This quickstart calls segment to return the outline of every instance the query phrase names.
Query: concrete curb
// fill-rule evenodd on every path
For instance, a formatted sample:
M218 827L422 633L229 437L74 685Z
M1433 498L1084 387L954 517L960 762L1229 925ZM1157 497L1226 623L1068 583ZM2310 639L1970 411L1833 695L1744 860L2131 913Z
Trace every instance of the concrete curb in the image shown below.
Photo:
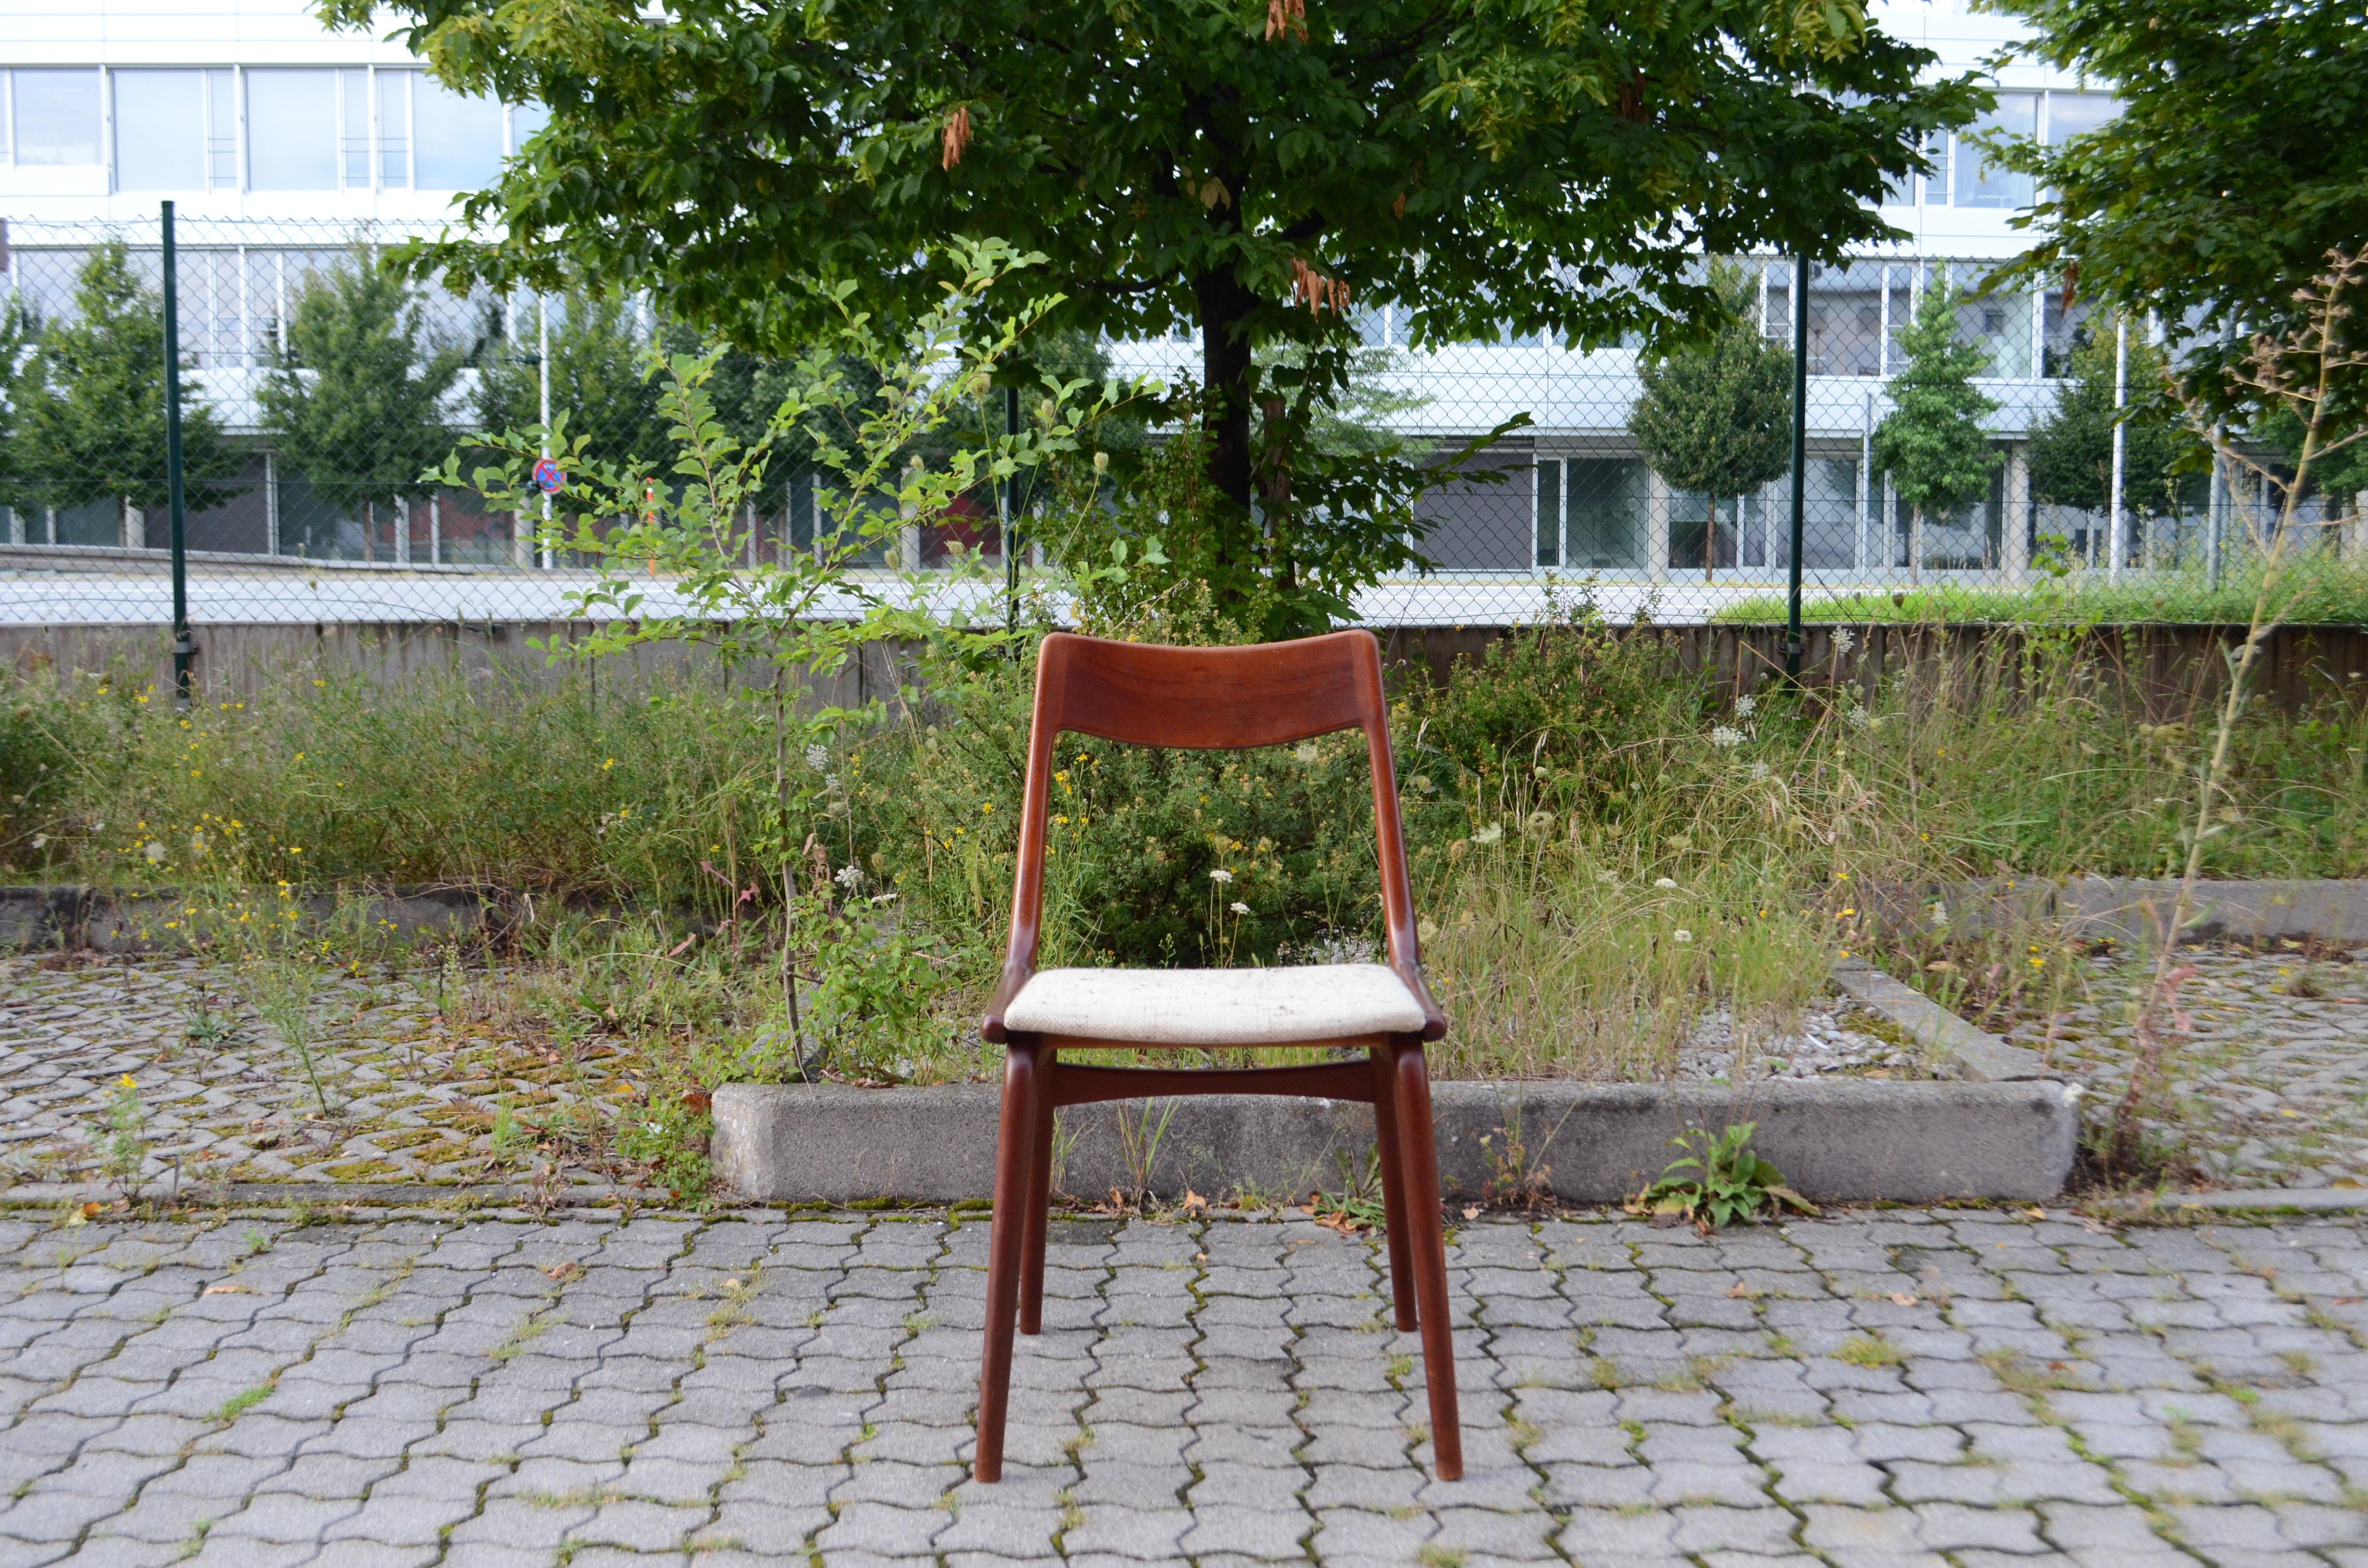
M2056 1083L1895 1083L1777 1080L1748 1086L1441 1082L1433 1090L1443 1190L1463 1198L1540 1187L1565 1203L1611 1203L1634 1192L1675 1157L1669 1141L1690 1130L1755 1121L1754 1146L1813 1199L1921 1202L1952 1199L2039 1199L2059 1194L2072 1168L2078 1128L2076 1096ZM715 1090L713 1154L718 1181L741 1197L762 1201L846 1201L874 1198L945 1202L991 1197L999 1088L992 1084L897 1089L736 1084ZM1056 1133L1056 1183L1063 1192L1095 1198L1111 1190L1297 1199L1315 1189L1344 1190L1362 1176L1373 1145L1372 1108L1360 1104L1224 1096L1064 1108Z
M2204 1192L2148 1194L2136 1198L2108 1199L2096 1207L2130 1217L2161 1216L2204 1211L2275 1211L2311 1213L2368 1212L2368 1188L2326 1188L2237 1189Z
M527 1182L474 1184L283 1182L192 1182L185 1186L175 1199L168 1183L152 1184L142 1199L188 1207L210 1208L262 1204L451 1206L513 1206L544 1203L555 1208L599 1207L634 1197L655 1201L656 1196L605 1185L567 1184L541 1192ZM53 1207L91 1202L112 1203L121 1194L108 1183L27 1183L0 1189L0 1207Z
M120 954L188 950L181 934L190 903L172 888L115 893L90 885L0 886L0 951L77 949ZM466 889L400 888L361 900L361 920L390 936L454 935L495 923L502 912L488 895ZM328 926L339 914L339 894L312 892L293 897L306 926Z
M1972 1026L1898 980L1858 959L1837 963L1831 976L1836 986L1863 1007L1896 1026L1935 1061L1940 1076L1983 1082L2009 1082L2064 1076L2047 1066L2040 1054Z
M2090 877L2063 881L2000 878L1934 886L1895 885L1870 887L1867 899L1883 919L1892 926L1938 926L1961 937L1993 930L2011 931L2035 925L2059 928L2065 935L2129 942L2153 939L2158 915L2168 915L2179 885L2172 880ZM2345 944L2368 943L2368 880L2211 881L2199 885L2198 917L2181 935L2183 939L2300 940L2309 938Z

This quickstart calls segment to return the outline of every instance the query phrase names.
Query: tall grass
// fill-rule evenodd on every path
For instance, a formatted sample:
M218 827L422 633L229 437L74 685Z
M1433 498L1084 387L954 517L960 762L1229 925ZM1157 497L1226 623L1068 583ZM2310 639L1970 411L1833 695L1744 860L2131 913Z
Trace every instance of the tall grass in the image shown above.
M1669 665L1662 646L1586 618L1511 637L1440 684L1408 676L1393 699L1399 779L1429 960L1454 1026L1443 1062L1452 1073L1656 1076L1704 1012L1728 1008L1745 1035L1779 1029L1815 994L1837 954L1885 947L1932 962L1927 937L1882 930L1864 889L1983 876L2159 875L2179 869L2201 725L2145 722L2082 658L2074 634L2001 641L1860 706L1850 685L1730 705ZM391 688L330 666L292 670L247 699L176 716L164 699L115 679L6 676L0 852L13 879L263 889L435 882L513 890L555 903L607 903L703 922L710 934L685 954L652 931L598 962L676 998L697 993L746 1072L790 1073L762 971L779 883L754 873L746 846L772 806L769 736L729 691L692 676L658 678L631 694L570 678L546 686L430 674ZM1338 738L1236 756L1063 743L1048 881L1049 960L1179 964L1279 962L1373 949L1380 923L1361 749ZM964 1076L979 1069L968 1019L997 971L1009 892L1031 672L994 662L931 672L930 698L831 756L807 833L803 880L881 933L879 951L923 952L939 995L834 1064L852 1076ZM2302 719L2254 711L2235 729L2223 826L2203 848L2207 875L2368 875L2368 719L2334 708ZM1984 994L2028 987L2001 951ZM571 974L590 961L580 944L534 960ZM864 962L860 938L798 961Z

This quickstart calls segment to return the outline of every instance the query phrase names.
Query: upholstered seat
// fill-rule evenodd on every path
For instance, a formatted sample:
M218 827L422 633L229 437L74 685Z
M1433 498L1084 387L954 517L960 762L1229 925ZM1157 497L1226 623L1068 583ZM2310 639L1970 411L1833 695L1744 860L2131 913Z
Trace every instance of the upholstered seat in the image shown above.
M1036 972L1007 1006L1003 1021L1008 1030L1160 1045L1239 1047L1420 1032L1426 1020L1420 1003L1395 972L1380 963L1219 970L1057 969Z

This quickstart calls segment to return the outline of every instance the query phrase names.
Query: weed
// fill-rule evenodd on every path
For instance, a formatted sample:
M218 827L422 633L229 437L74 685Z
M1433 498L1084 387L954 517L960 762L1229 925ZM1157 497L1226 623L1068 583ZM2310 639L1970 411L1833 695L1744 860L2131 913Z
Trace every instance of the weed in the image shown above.
M1906 1363L1907 1356L1903 1349L1878 1334L1853 1335L1831 1353L1832 1358L1862 1368L1872 1369L1897 1367Z
M1670 1162L1659 1177L1625 1208L1631 1214L1651 1214L1657 1222L1692 1222L1702 1234L1741 1220L1757 1220L1760 1215L1788 1208L1805 1214L1816 1214L1816 1207L1784 1183L1781 1171L1748 1147L1757 1123L1732 1125L1715 1137L1698 1128L1671 1142L1674 1146L1696 1151Z
M226 1400L214 1415L213 1419L218 1423L226 1425L234 1422L244 1414L267 1399L274 1392L272 1384L264 1384L246 1389Z
M145 1135L148 1117L133 1075L122 1074L108 1096L106 1127L93 1135L92 1143L98 1152L100 1169L128 1201L137 1201L142 1184L142 1173L151 1147Z
M1427 1568L1463 1568L1467 1557L1466 1551L1462 1549L1446 1547L1435 1542L1425 1542L1417 1551L1417 1561Z

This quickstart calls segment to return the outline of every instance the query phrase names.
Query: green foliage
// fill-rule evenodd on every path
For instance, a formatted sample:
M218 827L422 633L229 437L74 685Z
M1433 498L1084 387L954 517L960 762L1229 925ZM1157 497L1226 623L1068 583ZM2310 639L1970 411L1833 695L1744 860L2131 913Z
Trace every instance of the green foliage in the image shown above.
M2357 423L2346 426L2340 415L2331 417L2314 443L2315 455L2308 482L2312 489L2329 499L2338 513L2355 513L2360 507L2360 493L2368 490L2368 437ZM2251 436L2284 457L2283 472L2289 480L2304 444L2305 420L2294 409L2278 403L2251 420ZM2350 443L2328 452L2327 447L2346 440Z
M649 1166L655 1179L670 1190L677 1203L703 1202L712 1180L712 1162L707 1152L712 1131L712 1118L675 1102L655 1104L637 1113L622 1129L616 1143L617 1153L625 1159Z
M1913 322L1900 335L1907 365L1884 389L1894 406L1873 432L1873 468L1888 473L1892 486L1913 511L1911 567L1921 572L1923 519L1929 515L1944 515L1984 495L2001 457L1990 443L1980 421L1998 405L1971 384L1988 364L1986 350L1958 339L1958 308L1963 297L1954 287L1933 281L1925 288Z
M2007 164L2034 176L2041 196L2030 215L2013 220L2032 229L2037 242L2005 274L2057 283L2075 268L2080 291L2133 313L2155 312L2173 331L2177 358L2219 360L2225 379L2203 378L2214 403L2232 409L2253 401L2230 379L2258 332L2290 336L2312 313L2296 294L2326 267L2330 251L2355 252L2368 229L2368 102L2359 86L2368 70L2368 22L2355 6L2277 5L2252 0L1997 0L1997 7L2030 24L2032 51L2060 70L2112 85L2121 113L2104 127L2051 148L2022 142L2002 149ZM2337 401L2356 419L2364 390L2357 367L2336 375ZM2340 328L2340 337L2356 346L2363 330L2357 315Z
M571 267L655 294L667 313L769 353L811 341L831 313L779 284L784 277L854 278L861 309L905 322L935 306L945 236L994 233L1046 256L1054 327L1125 340L1199 326L1211 488L1237 515L1263 506L1258 350L1271 342L1338 343L1348 301L1401 301L1426 342L1547 329L1588 345L1692 319L1709 301L1695 258L1771 246L1827 256L1887 235L1876 206L1884 183L1917 167L1920 136L1970 118L1982 95L1963 82L1919 83L1932 57L1867 27L1859 5L1706 0L1684 12L1598 17L1577 8L1395 0L1320 10L1222 0L1148 0L1130 5L966 0L928 7L864 0L795 14L702 0L651 10L603 9L555 26L547 8L469 0L408 0L409 40L451 85L550 105L550 126L466 211L467 232L503 237L423 245L417 261L462 281L555 280ZM365 0L327 0L333 23L382 27Z
M668 423L658 408L660 384L644 374L650 341L631 301L614 294L578 288L552 299L548 365L541 364L541 335L527 312L519 312L520 337L503 342L481 365L474 407L481 429L494 434L531 432L542 420L541 398L545 370L553 408L598 411L591 450L600 460L629 470L657 464L672 451ZM441 453L423 460L421 467L440 462Z
M466 358L459 347L428 344L417 296L396 272L381 265L372 246L359 243L335 265L308 274L285 324L285 348L269 337L265 342L266 376L256 384L256 401L284 461L309 479L331 504L358 507L364 514L366 540L376 540L375 511L402 500L425 498L433 487L421 474L444 458L452 445L449 401Z
M167 505L162 305L159 292L136 276L126 244L115 238L95 247L76 277L73 318L42 324L34 353L9 395L18 408L15 493L28 506L67 507L109 498L149 510ZM237 473L240 459L226 442L220 418L188 377L194 358L183 366L182 426L186 504L192 511L219 504L230 494L219 484Z
M2123 506L2141 517L2167 517L2191 508L2199 501L2208 465L2203 442L2188 429L2165 380L2166 358L2161 347L2147 342L2141 324L2131 324L2123 380L2124 407L2114 409L2117 338L2112 319L2091 318L2071 358L2070 377L2059 385L2054 408L2032 431L2030 455L2032 493L2037 501L2101 513L2111 506L2112 434L2117 419L2123 428Z
M108 1095L106 1124L93 1135L92 1142L99 1154L100 1170L127 1199L136 1202L142 1183L142 1170L150 1148L146 1134L148 1115L132 1075L123 1074Z
M1717 1136L1699 1128L1671 1141L1673 1146L1692 1151L1667 1165L1664 1171L1629 1207L1631 1211L1691 1222L1704 1233L1737 1221L1790 1210L1813 1216L1817 1209L1784 1183L1781 1171L1748 1147L1757 1124L1748 1122L1729 1126Z
M1748 494L1789 471L1793 352L1770 341L1758 327L1756 280L1738 265L1714 260L1709 276L1717 298L1718 326L1708 341L1644 357L1637 366L1643 390L1629 416L1629 426L1648 461L1672 486L1719 499Z

